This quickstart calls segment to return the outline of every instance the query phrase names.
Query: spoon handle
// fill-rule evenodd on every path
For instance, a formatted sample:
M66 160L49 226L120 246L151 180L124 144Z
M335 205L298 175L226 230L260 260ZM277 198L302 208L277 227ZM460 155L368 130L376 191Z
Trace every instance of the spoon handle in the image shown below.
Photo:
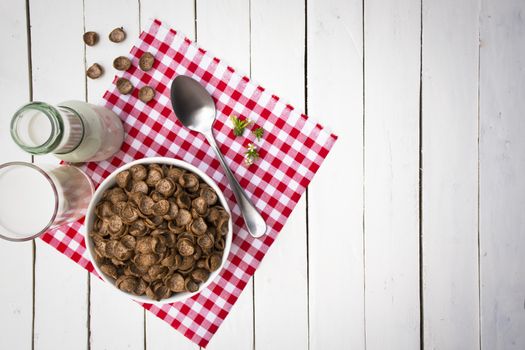
M260 213L258 211L238 182L227 164L219 148L211 131L205 134L207 140L214 150L219 159L222 166L228 178L231 185L238 205L239 205L241 212L250 234L254 237L260 237L264 235L266 231L266 224Z

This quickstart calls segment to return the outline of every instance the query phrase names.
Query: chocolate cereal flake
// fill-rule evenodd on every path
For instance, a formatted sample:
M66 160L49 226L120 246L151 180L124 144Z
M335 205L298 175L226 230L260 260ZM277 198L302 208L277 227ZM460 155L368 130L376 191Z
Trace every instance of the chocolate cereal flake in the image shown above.
M154 57L151 53L147 52L146 52L140 57L139 62L139 66L141 70L145 71L149 71L153 66L155 59Z
M84 33L83 38L84 43L89 46L94 46L99 40L99 35L95 32L91 31L87 31L89 32Z
M115 43L119 43L125 40L126 36L126 34L122 27L118 28L116 28L110 32L109 36L109 40Z
M104 71L102 67L97 63L95 63L89 67L86 72L86 74L89 78L93 79L97 79L98 78L102 75Z
M118 56L120 57L115 58L113 62L113 67L118 70L123 71L124 71L128 70L131 66L131 62L127 57L123 56Z
M155 93L154 89L149 86L143 86L139 91L139 99L145 103L147 103L153 99L155 95Z
M124 78L119 78L116 82L117 90L118 88L119 92L125 95L130 93L133 89L133 86L130 81Z

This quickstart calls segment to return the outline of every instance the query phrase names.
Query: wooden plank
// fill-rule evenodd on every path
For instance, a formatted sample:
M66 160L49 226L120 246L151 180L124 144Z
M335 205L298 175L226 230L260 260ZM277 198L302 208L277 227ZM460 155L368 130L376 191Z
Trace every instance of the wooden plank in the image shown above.
M477 0L458 2L450 0L442 1L423 1L423 39L422 121L423 163L422 226L424 295L424 346L433 349L479 349L478 250L477 214L478 206L478 156L477 152L478 124L478 62L479 8Z
M164 24L173 27L176 31L181 31L189 38L195 38L195 4L194 0L180 0L176 1L164 0L140 0L141 8L141 25L143 29L149 19L159 18Z
M85 30L98 32L100 38L99 42L92 47L86 46L86 66L89 67L94 63L98 63L104 68L104 74L99 78L95 80L87 78L88 96L89 102L94 103L99 103L102 99L103 94L111 85L115 75L118 71L113 68L113 60L119 56L127 56L133 44L138 37L139 33L139 3L135 0L116 0L112 1L94 0L84 0L84 6ZM109 33L114 29L122 26L126 34L126 39L120 43L113 43L108 38Z
M54 104L71 99L83 99L85 95L84 62L84 55L82 38L83 30L83 8L81 0L56 0L52 2L41 0L31 0L30 5L32 44L32 66L34 99ZM42 241L36 240L34 345L36 349L57 347L81 349L88 346L87 273L85 271ZM36 163L58 162L51 156L37 158Z
M100 0L85 0L84 5L85 31L97 31L101 40L93 47L86 46L86 63L87 67L96 62L102 66L105 71L103 76L95 80L87 79L87 92L88 101L92 103L99 103L104 93L111 85L117 71L112 66L113 58L120 56L127 56L130 49L139 34L139 6L137 1L133 0L104 1ZM94 276L90 276L90 344L92 349L117 349L121 348L132 349L144 349L144 313L141 307L131 300L124 298L107 285ZM121 43L113 43L108 38L109 33L116 27L123 27L126 33L126 39Z
M250 14L249 2L242 0L222 0L213 2L203 1L197 1L197 25L198 41L201 46L245 74L249 74L250 66ZM207 348L211 350L216 349L249 349L253 347L253 285L251 280L247 285L231 312L221 326Z
M4 97L2 101L4 112L1 118L0 137L0 163L11 161L31 161L31 157L16 146L9 133L9 122L12 115L20 106L28 102L30 98L27 33L26 10L25 2L0 2L0 13L7 14L0 22L0 47L10 54L0 56L0 95ZM32 344L32 325L33 275L32 242L16 243L0 240L0 274L4 281L8 281L8 287L0 288L0 324L2 328L2 346L9 349L30 349Z
M255 301L255 348L260 349L284 348L289 349L306 349L308 344L307 288L306 200L304 196L299 202L284 228L257 271L254 279ZM260 81L266 89L275 93L299 109L304 106L305 12L305 2L297 0L283 2L275 0L269 1L251 1L251 54L252 76L255 81Z
M96 277L90 276L91 280L90 285L90 343L91 349L144 349L144 311L138 304L122 296Z
M31 156L17 146L11 138L9 124L12 116L18 108L30 101L30 79L29 72L26 12L26 5L22 2L0 2L0 13L9 14L9 16L4 16L0 24L0 31L5 34L0 36L0 44L8 54L0 56L0 93L3 95L2 102L4 112L1 117L0 138L0 143L2 151L0 154L0 161L3 162L18 160L31 161Z
M480 29L481 46L480 56L480 214L481 304L481 345L483 349L525 349L525 282L523 268L525 264L525 222L522 217L525 204L525 183L522 178L525 171L525 126L523 112L525 108L524 92L525 88L525 23L523 17L525 10L525 3L520 1L493 1L483 0Z
M141 0L141 9L140 13L142 30L150 18L158 18L166 24L171 26L175 29L182 32L190 38L194 38L195 27L194 0L175 1L165 0ZM149 312L145 312L146 347L149 349L161 349L194 350L199 348L193 343L165 322Z
M419 266L419 107L420 67L420 0L400 0L389 2L369 0L364 2L365 60L365 202L365 304L367 349L414 349L420 347Z
M307 44L308 114L336 132L340 138L308 189L309 245L309 300L310 322L310 349L336 348L343 349L365 349L364 316L363 201L363 80L362 2L358 0L349 1L341 0L322 1L318 0L309 0L307 6L307 21L308 39Z

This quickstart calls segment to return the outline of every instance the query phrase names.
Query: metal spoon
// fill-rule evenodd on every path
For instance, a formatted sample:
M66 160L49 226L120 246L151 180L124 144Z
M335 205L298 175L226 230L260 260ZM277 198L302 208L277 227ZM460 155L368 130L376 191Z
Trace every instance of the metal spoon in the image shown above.
M171 87L171 100L173 109L177 117L185 127L203 134L216 153L225 172L232 186L233 191L250 234L254 237L260 237L266 233L266 223L237 181L227 164L214 138L212 128L216 115L216 108L213 99L200 83L190 77L179 75L173 81Z

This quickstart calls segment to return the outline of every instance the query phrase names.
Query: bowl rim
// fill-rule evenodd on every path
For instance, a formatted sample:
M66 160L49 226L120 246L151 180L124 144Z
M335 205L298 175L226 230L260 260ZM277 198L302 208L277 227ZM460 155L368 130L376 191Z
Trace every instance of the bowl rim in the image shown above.
M102 280L113 287L112 289L125 296L137 302L158 305L163 305L183 301L199 293L215 280L222 271L230 253L233 233L231 212L223 193L213 179L195 166L187 162L175 158L163 157L146 157L140 159L134 160L119 167L106 177L94 192L86 212L83 228L87 252L91 263ZM207 281L201 284L196 292L191 293L189 292L177 293L168 298L159 301L153 300L145 296L139 296L120 290L110 278L100 270L94 259L93 242L89 235L93 221L93 212L95 207L98 203L103 192L109 187L115 184L116 175L122 171L128 169L137 164L151 164L154 163L173 165L193 172L197 175L215 190L223 207L228 213L230 217L228 221L228 231L226 237L225 247L223 253L221 264L218 269L212 272Z

